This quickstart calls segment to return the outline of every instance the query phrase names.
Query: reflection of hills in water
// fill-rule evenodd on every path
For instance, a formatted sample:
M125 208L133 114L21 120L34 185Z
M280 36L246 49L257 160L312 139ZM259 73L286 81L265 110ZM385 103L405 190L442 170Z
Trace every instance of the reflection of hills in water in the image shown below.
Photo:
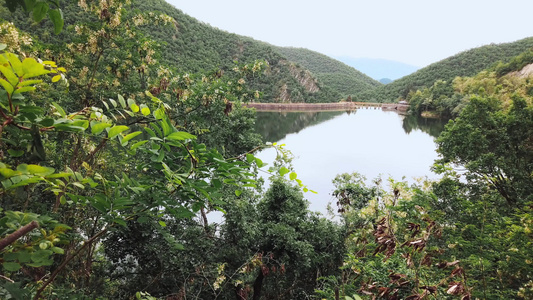
M296 133L307 127L321 123L343 114L347 112L341 111L306 112L263 112L257 111L256 132L262 135L265 142L276 142L284 138L287 134ZM356 113L354 111L347 113Z
M408 115L404 117L402 126L404 130L407 134L414 130L419 129L424 132L435 138L437 138L443 130L448 121L447 119L443 119L423 118L419 116Z
M345 113L356 113L356 110L350 112L338 111L306 112L257 112L257 119L255 128L257 133L261 134L265 142L276 142L282 140L287 134L296 133L307 127L319 124L332 119ZM402 128L408 134L414 130L419 129L424 132L435 138L439 136L448 120L440 119L423 118L411 115L407 115L403 117Z

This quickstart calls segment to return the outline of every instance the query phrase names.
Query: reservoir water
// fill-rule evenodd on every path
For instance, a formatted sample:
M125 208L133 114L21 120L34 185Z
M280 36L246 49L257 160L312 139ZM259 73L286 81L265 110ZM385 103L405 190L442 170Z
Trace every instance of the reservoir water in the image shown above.
M331 180L338 174L357 172L365 176L369 181L379 176L386 180L390 175L396 180L406 180L414 183L414 178L427 177L431 179L439 178L429 170L437 156L434 139L443 130L445 121L418 118L400 115L394 111L385 111L370 108L347 112L257 112L258 118L256 128L268 142L276 142L282 144L294 154L293 167L301 181L318 194L304 193L305 198L310 200L310 210L325 213L328 203L334 199L331 195L334 188ZM266 149L257 155L265 162L273 162L276 155L275 149Z

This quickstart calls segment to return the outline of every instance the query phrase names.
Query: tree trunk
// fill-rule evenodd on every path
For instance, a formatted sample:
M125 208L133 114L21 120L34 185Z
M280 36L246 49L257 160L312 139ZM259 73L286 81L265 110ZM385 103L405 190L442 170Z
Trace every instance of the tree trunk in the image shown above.
M259 300L261 295L262 284L264 277L263 273L260 269L259 274L254 283L253 288L253 300Z

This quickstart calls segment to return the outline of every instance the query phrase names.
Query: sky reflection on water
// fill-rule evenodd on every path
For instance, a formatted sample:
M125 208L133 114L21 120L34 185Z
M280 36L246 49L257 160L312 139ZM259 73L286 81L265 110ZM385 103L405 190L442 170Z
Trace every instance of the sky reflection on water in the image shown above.
M399 115L395 112L370 109L361 109L349 114L343 113L321 123L301 129L296 133L289 133L279 141L268 141L283 144L294 154L293 166L300 180L311 189L317 191L318 194L307 193L303 194L310 202L310 210L325 213L328 202L334 200L331 195L333 188L332 180L337 174L357 172L364 175L369 181L381 175L384 180L391 176L396 180L402 180L403 177L410 182L414 182L413 178L426 176L433 179L439 178L429 170L437 156L434 138L418 128L409 128L409 134L404 129L404 116ZM268 149L257 155L265 162L273 162L276 154L274 149Z

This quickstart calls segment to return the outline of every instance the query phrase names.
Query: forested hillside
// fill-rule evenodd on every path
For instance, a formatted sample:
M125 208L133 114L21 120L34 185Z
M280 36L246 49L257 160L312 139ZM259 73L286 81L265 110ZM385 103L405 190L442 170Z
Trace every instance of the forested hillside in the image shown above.
M450 84L453 79L458 76L472 76L494 65L500 61L507 62L513 57L533 47L533 38L526 38L515 42L500 44L493 44L469 50L432 64L413 73L381 87L364 95L360 100L366 100L378 102L393 102L399 99L405 99L410 92L432 86L438 79Z
M354 94L366 91L378 85L355 70L347 67L327 71L327 76L318 69L312 69L308 66L299 62L293 62L291 58L265 43L214 28L189 16L162 0L135 1L129 15L138 12L156 15L163 13L173 18L173 23L162 27L159 22L150 23L140 19L136 20L139 24L144 23L140 31L157 43L161 53L160 61L168 67L180 73L206 71L231 70L235 62L245 64L264 59L269 65L263 75L250 78L250 88L262 91L261 102L332 102L340 100L348 94ZM75 1L65 1L63 10L66 22L64 31L58 36L48 33L50 27L30 25L30 21L18 14L14 16L3 11L0 16L7 20L14 20L19 27L23 24L27 28L32 28L31 33L40 35L40 40L49 44L70 43L74 39L72 26L77 21L90 20L81 13L81 9ZM316 66L325 62L343 64L325 56L314 56L321 60L311 64ZM41 23L46 25L47 21Z
M356 98L363 93L371 91L382 84L366 75L347 65L337 60L331 58L323 54L303 48L281 47L274 47L274 49L290 60L309 70L319 78L323 82L327 85L342 93L343 97L351 96Z

